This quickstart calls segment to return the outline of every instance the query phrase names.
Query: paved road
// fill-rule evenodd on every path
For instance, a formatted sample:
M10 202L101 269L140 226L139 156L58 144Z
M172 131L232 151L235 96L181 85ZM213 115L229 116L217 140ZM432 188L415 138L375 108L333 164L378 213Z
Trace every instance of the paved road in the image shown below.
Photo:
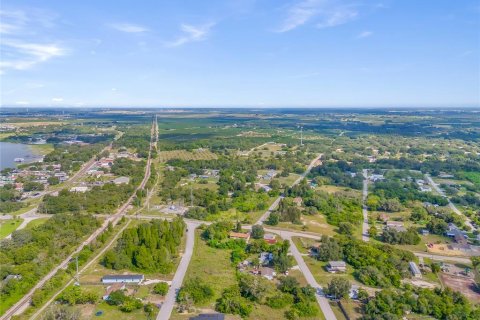
M306 264L303 259L301 254L292 240L289 236L288 239L290 243L290 250L294 257L301 271L305 277L309 285L316 289L316 299L326 320L336 320L336 317L329 303L328 299L324 297L323 291L321 287L317 282Z
M425 173L425 178L428 182L440 195L448 200L448 205L452 210L454 212L458 215L462 216L466 218L465 224L470 227L472 231L476 230L476 229L473 225L471 219L465 216L450 200L445 194L443 190L440 188L438 184L434 182L430 175L426 174Z
M116 234L108 244L92 259L84 266L79 270L79 274L81 274L102 256L115 242L122 233L128 226L132 222L129 220ZM62 292L76 280L72 279L66 284L52 296L50 300L48 301L31 316L30 319L35 319L52 303L53 303L58 296Z
M363 182L362 201L363 225L362 223L362 240L368 242L370 237L368 232L369 228L368 217L368 209L366 205L366 201L368 194L368 170L364 169L362 173L364 178Z
M256 224L262 224L267 220L269 216L278 206L280 202L284 197L283 196L279 196L259 219L256 223ZM316 162L321 158L323 154L319 154L315 159L313 159L303 174L293 182L292 187L298 184L309 174L311 170L315 165Z
M139 189L143 189L150 176L151 157L151 153L153 145L153 134L156 123L153 123L151 131L151 140L147 162L143 180L133 193L129 199L119 208L115 214L105 219L101 227L96 230L83 242L79 245L75 251L68 256L58 265L54 268L45 276L25 295L15 304L6 311L0 318L0 320L10 319L14 315L21 313L30 303L33 293L40 288L49 280L61 269L66 269L69 263L85 246L90 244L94 239L108 227L109 223L116 224L125 214L129 206L135 197L136 193Z
M176 298L178 291L182 285L184 277L189 265L192 256L194 245L195 233L195 229L201 224L198 222L187 221L187 236L185 252L183 254L179 265L177 269L168 292L157 316L156 320L164 320L169 319L175 304Z
M471 260L468 258L451 256L435 255L429 253L425 253L413 252L417 257L429 258L433 260L442 261L450 261L454 262L468 264L466 265L471 264Z

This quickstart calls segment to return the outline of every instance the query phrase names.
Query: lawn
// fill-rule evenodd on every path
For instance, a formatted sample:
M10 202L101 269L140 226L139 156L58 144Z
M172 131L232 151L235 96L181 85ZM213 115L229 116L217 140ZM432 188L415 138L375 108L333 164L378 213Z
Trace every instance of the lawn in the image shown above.
M0 224L0 239L2 239L6 237L6 236L10 234L17 229L20 224L22 223L23 219L9 219L11 220L2 221Z
M38 155L44 155L48 154L54 150L53 144L37 144L33 145L29 145L30 149L31 147L32 152Z
M163 151L159 152L159 156L158 157L159 161L165 162L172 159L189 160L208 160L217 159L216 155L208 150L197 150L192 152L185 150L176 150L172 151Z
M288 229L298 231L303 231L315 233L319 235L319 236L323 235L334 236L336 227L333 226L327 223L325 216L321 214L316 215L302 215L301 220L304 224L294 224L290 222L280 222L276 227L283 229Z
M26 229L33 229L35 227L43 224L51 218L46 217L48 218L41 218L30 221L25 228Z
M186 273L184 281L197 277L211 285L214 292L214 297L211 301L201 306L213 308L214 306L214 301L219 298L224 288L225 288L236 283L235 268L231 265L230 256L230 251L212 248L206 245L206 243L200 238L201 230L197 230L195 236L195 246L193 255Z

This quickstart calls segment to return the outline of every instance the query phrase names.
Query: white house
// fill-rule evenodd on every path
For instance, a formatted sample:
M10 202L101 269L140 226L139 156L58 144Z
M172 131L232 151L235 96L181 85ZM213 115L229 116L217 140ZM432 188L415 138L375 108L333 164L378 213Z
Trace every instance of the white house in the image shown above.
M107 275L103 276L101 280L103 284L116 283L141 283L144 279L144 275L136 274L132 274L128 275Z

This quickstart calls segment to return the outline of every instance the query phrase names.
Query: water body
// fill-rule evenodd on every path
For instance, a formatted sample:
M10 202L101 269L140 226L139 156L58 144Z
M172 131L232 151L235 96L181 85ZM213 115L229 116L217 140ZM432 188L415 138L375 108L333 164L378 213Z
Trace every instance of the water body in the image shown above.
M33 152L30 146L23 144L4 142L0 142L0 170L7 168L15 168L17 164L14 160L16 158L24 158L26 162L31 162L39 158L39 156Z

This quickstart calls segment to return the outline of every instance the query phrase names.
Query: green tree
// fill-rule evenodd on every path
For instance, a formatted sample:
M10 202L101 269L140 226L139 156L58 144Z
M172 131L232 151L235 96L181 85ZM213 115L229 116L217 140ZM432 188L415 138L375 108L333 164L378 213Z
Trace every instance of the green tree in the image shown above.
M262 239L265 233L263 226L259 225L253 225L252 227L251 234L252 238L257 239Z
M168 283L164 282L160 282L154 285L153 291L156 295L157 294L164 296L166 295L169 289L169 287Z
M349 235L353 235L355 227L354 229L354 227L351 223L347 222L341 222L339 225L339 233L342 234Z
M334 297L339 299L348 297L349 292L351 288L351 284L350 283L347 279L343 278L333 278L328 285L327 292L329 295L334 296Z

